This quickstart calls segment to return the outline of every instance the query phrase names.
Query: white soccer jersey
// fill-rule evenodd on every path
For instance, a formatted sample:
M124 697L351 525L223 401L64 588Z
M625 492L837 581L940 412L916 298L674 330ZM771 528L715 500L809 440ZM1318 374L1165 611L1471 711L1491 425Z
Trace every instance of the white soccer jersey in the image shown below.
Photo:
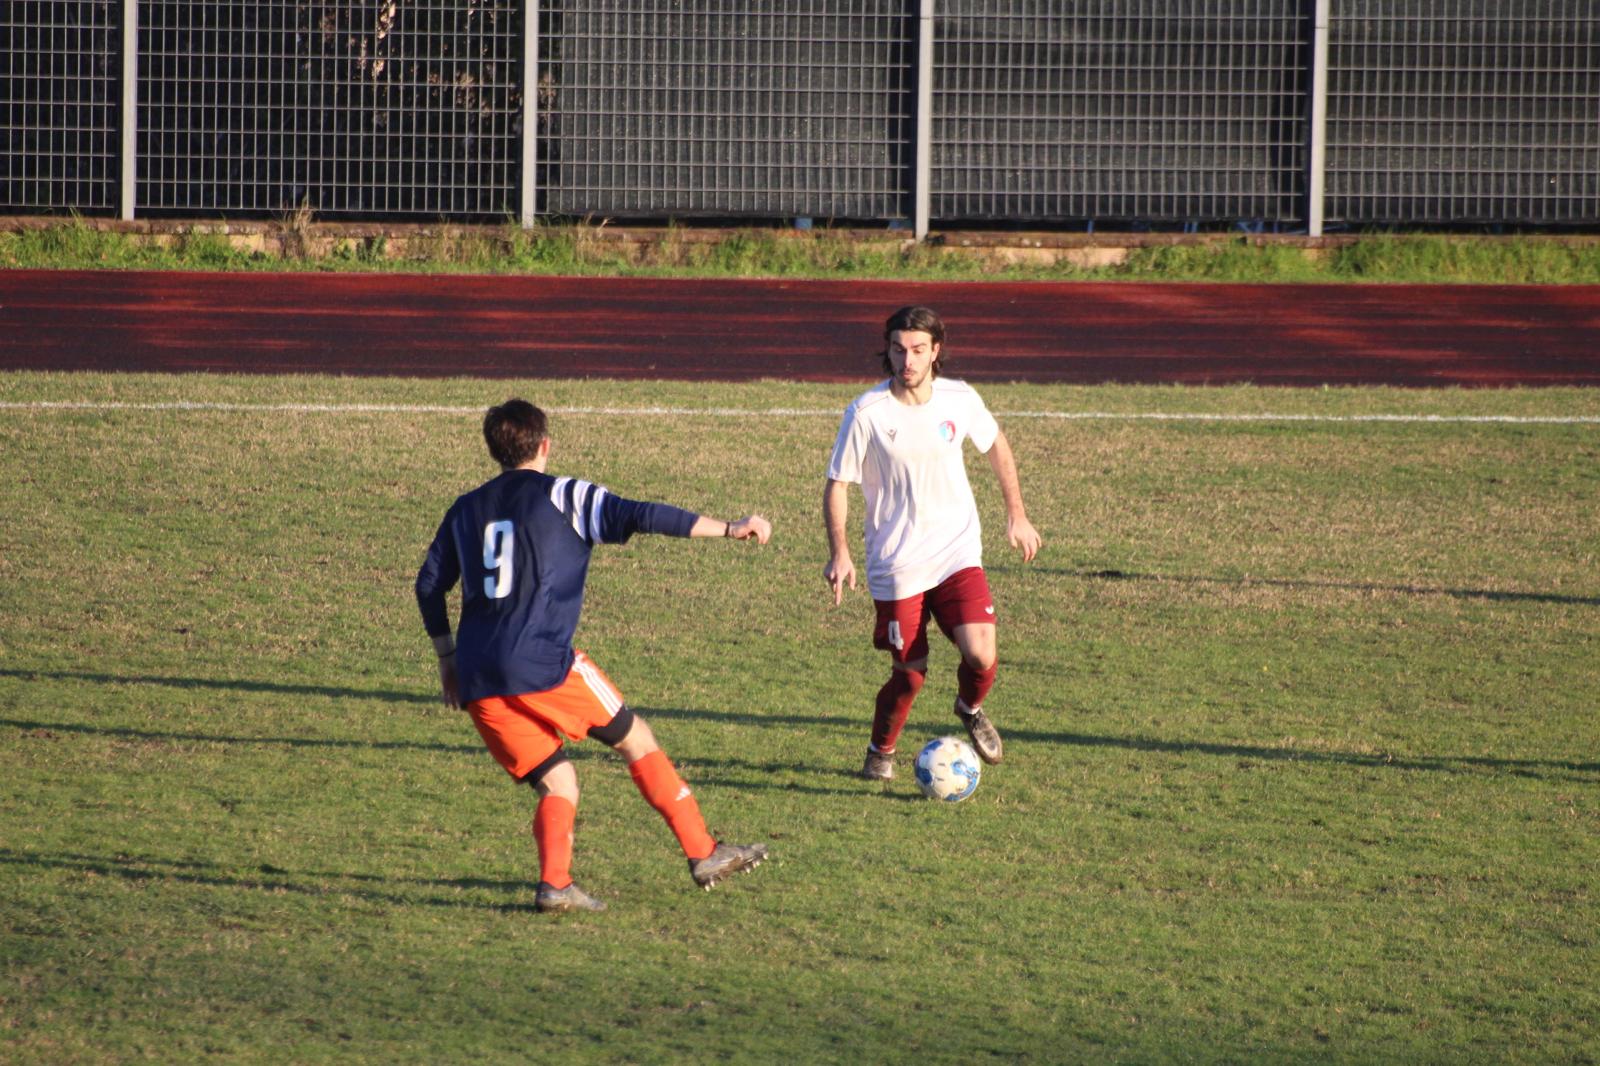
M828 479L862 484L865 501L866 574L869 591L875 600L898 600L931 589L962 568L981 565L981 526L965 467L962 443L969 438L981 452L988 453L1000 429L978 394L963 381L934 378L931 400L921 405L907 405L894 398L888 380L858 397L845 410L828 470Z

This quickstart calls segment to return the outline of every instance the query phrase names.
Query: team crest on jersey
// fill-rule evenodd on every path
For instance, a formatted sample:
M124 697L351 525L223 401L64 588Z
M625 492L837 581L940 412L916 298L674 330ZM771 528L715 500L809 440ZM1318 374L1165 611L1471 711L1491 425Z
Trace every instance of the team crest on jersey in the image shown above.
M942 439L948 442L954 441L956 437L956 426L952 421L946 420L939 425L939 433Z

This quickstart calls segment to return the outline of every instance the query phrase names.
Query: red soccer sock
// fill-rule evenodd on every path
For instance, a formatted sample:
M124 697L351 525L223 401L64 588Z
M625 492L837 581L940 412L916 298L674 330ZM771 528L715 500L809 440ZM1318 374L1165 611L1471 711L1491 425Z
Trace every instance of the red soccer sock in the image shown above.
M894 669L890 678L877 693L871 740L873 750L884 754L892 753L910 712L913 703L925 680L925 672Z
M565 888L573 882L570 874L575 816L575 805L561 796L545 795L539 802L533 821L533 832L540 858L540 880L556 888Z
M697 803L689 787L681 778L664 752L658 749L629 764L630 773L643 798L661 814L676 837L686 857L696 859L707 857L715 850L716 843L707 830Z
M958 689L961 700L969 710L980 708L986 696L994 684L998 667L997 663L982 671L975 670L963 660L957 670Z

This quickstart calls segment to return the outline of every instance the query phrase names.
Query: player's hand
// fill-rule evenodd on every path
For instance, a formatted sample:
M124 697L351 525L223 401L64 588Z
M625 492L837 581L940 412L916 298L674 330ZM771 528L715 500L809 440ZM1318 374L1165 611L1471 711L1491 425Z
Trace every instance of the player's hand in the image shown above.
M769 520L760 515L752 515L729 523L727 536L733 539L740 540L754 539L763 545L769 542L772 527Z
M824 577L829 582L836 607L842 602L843 589L846 582L853 591L856 587L856 571L851 558L847 555L840 558L832 558L824 569Z
M1032 561L1042 545L1042 538L1026 516L1007 519L1007 535L1009 543L1020 551L1024 561Z
M454 652L438 658L442 702L449 708L460 709L459 684Z

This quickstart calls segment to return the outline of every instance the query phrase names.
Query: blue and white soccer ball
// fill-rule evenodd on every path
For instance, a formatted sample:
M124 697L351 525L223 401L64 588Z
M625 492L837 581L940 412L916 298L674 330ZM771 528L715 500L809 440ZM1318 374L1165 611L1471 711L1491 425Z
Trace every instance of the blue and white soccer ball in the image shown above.
M969 797L979 785L981 765L973 748L964 740L950 735L930 741L917 755L914 766L914 773L919 786L927 798L951 802L959 802Z

